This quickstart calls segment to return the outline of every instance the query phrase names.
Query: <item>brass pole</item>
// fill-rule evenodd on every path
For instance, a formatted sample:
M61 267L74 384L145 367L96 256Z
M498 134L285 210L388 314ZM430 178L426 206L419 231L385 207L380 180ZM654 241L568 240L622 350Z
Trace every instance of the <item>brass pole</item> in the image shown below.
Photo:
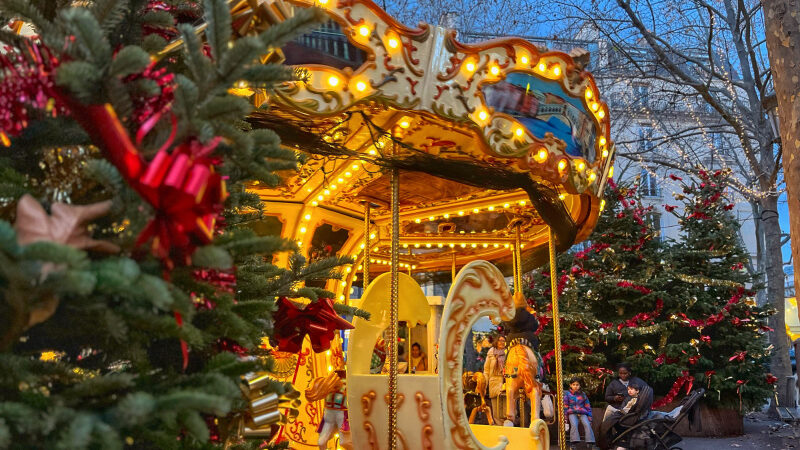
M451 279L451 285L455 283L456 273L456 253L453 249L452 256Z
M365 201L364 220L364 234L365 244L363 265L362 263L363 271L363 290L365 291L369 283L370 257L371 244L370 241L370 203Z
M522 292L522 278L521 255L521 241L520 224L517 224L515 228L515 236L514 259L514 276L515 292Z
M391 206L392 210L391 243L391 255L390 260L391 267L390 330L389 395L389 418L388 429L390 450L396 450L397 418L397 374L398 352L397 346L398 336L398 284L399 272L398 268L399 244L399 171L396 167L391 172Z
M549 251L551 288L553 325L554 331L554 353L556 369L557 406L558 416L559 449L566 450L565 420L563 394L563 381L562 364L561 343L558 302L557 279L557 271L555 241L555 235L551 227L549 230Z

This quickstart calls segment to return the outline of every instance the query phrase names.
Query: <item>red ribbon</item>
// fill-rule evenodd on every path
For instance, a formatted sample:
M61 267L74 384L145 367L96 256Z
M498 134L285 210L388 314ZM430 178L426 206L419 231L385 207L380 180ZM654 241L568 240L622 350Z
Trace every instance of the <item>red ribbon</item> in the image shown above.
M694 376L690 375L688 371L684 370L681 375L674 383L667 395L658 401L653 402L652 407L654 409L671 403L683 387L686 387L686 394L688 395L693 386Z
M323 298L311 303L304 308L299 307L285 297L281 297L278 301L278 310L275 315L274 334L273 338L277 341L278 350L296 354L301 350L303 340L307 334L310 338L313 351L317 353L328 349L337 329L354 329L353 325L339 316L333 308L333 300L329 298Z

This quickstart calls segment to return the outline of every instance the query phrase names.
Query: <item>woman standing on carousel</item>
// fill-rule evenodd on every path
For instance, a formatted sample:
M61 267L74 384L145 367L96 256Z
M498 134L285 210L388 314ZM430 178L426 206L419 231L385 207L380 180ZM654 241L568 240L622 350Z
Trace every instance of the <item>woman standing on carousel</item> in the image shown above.
M504 336L498 336L494 341L493 346L489 349L484 366L484 376L488 383L489 396L491 404L491 408L495 423L502 423L502 412L505 408L501 408L500 401L500 395L503 391L505 362L506 356L505 350L506 340Z

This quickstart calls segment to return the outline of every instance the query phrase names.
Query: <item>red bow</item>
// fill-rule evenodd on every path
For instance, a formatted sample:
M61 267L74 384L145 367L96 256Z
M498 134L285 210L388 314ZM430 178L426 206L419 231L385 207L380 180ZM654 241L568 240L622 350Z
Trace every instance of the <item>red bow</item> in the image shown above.
M301 350L303 341L307 333L310 339L313 351L317 353L328 349L337 329L354 329L353 325L340 317L333 308L333 300L329 298L324 298L310 304L302 309L285 297L281 297L278 302L278 310L276 314L274 339L277 340L277 346L279 350L295 354Z

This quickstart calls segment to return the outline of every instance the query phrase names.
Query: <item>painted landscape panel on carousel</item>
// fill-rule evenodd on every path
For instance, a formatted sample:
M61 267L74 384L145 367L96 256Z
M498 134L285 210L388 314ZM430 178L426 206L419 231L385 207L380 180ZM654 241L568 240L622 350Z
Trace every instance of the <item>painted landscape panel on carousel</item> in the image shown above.
M581 99L573 98L566 94L557 83L540 79L535 76L523 73L510 73L506 79L493 84L483 86L482 90L487 105L500 112L513 116L538 138L543 139L548 132L565 143L567 153L572 156L584 158L589 161L595 161L595 141L596 131L593 119L582 103Z

